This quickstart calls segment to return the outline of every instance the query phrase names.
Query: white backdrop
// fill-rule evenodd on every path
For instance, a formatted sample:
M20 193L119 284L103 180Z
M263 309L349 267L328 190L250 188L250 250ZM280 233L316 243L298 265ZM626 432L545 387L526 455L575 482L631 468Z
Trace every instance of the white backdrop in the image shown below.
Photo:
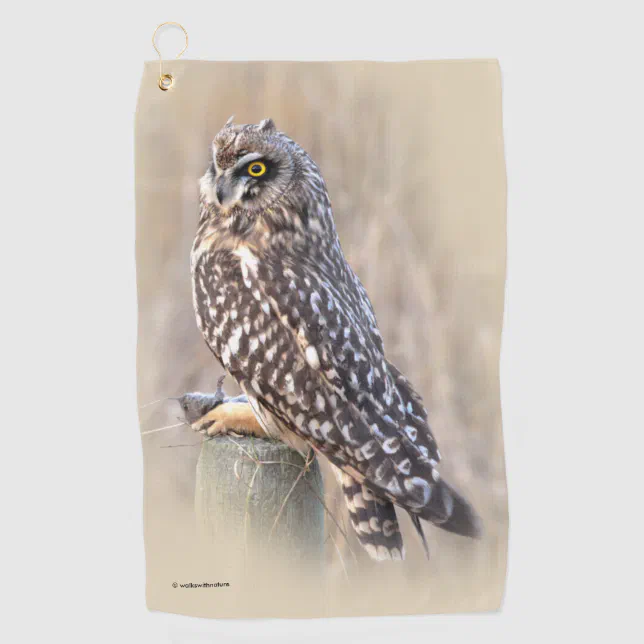
M641 541L642 375L642 220L644 216L644 127L642 18L640 2L410 2L240 0L236 2L95 2L14 3L4 21L2 77L2 294L3 433L1 474L3 499L2 558L6 641L48 641L55 635L67 642L282 642L289 641L376 643L419 637L425 642L526 642L590 637L633 642L641 630ZM149 38L157 22L182 21L191 36L188 59L388 59L498 57L504 77L504 113L509 189L509 259L502 365L502 393L511 516L509 581L504 609L494 615L306 621L210 621L148 612L145 607L142 526L142 463L135 394L136 299L134 254L133 117L143 60L155 58ZM161 42L171 52L175 41L168 35Z

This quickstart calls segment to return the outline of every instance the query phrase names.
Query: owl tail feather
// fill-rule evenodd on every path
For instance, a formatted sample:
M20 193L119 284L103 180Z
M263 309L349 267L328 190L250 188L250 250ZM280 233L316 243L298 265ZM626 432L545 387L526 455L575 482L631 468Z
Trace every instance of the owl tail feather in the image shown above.
M480 538L482 534L481 521L473 508L464 497L457 492L442 480L438 484L438 489L433 491L432 497L438 497L442 512L432 511L432 503L429 504L429 515L422 517L427 519L442 529L459 535L474 538Z
M359 542L371 558L377 561L392 560L403 560L406 555L394 505L389 501L376 496L370 490L347 474L334 467L335 472L341 485L343 494L348 510L350 521Z
M427 542L420 519L417 515L410 513L409 515L414 526L421 540L427 560L430 556L429 548Z

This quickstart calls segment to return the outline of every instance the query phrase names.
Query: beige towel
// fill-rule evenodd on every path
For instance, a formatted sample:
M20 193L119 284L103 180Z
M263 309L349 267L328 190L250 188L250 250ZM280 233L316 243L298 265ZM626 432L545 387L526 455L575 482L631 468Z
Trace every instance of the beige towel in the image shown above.
M441 473L469 499L482 519L483 537L476 542L425 524L430 553L429 561L406 513L398 512L407 552L406 561L373 562L361 549L350 527L339 489L323 458L319 460L325 474L323 575L277 556L249 569L241 548L210 544L194 508L199 435L184 425L142 436L145 465L145 531L148 606L153 609L206 617L316 617L482 611L499 608L504 588L508 521L499 389L499 360L505 278L506 190L501 107L501 74L496 60L390 63L228 63L179 60L163 65L176 81L168 93L158 89L158 62L145 64L136 117L137 256L139 308L138 371L142 431L179 424L180 410L174 401L150 402L191 391L214 391L222 368L203 342L193 312L189 258L199 212L199 180L211 161L211 140L233 113L236 123L257 123L268 117L312 156L325 178L343 251L371 297L389 359L410 379L423 398L442 456ZM232 395L238 391L230 377L225 385Z

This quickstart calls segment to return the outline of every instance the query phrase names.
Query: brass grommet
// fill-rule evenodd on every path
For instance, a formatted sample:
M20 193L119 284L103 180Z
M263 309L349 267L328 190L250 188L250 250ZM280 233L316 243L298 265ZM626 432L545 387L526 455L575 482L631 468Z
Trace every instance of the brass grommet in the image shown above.
M158 87L163 91L167 91L172 88L174 82L174 78L171 74L167 73L161 76L158 81Z

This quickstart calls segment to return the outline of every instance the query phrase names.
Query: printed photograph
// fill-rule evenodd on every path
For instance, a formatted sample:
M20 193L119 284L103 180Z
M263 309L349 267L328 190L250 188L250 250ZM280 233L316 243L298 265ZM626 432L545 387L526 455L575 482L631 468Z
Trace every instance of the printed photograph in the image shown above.
M139 412L144 463L145 535L148 608L205 617L315 617L486 611L499 608L505 586L508 516L499 385L499 367L506 260L506 193L499 68L496 61L381 63L227 63L177 61L167 64L172 86L159 86L158 64L145 65L136 117L137 274L139 311L137 359Z

